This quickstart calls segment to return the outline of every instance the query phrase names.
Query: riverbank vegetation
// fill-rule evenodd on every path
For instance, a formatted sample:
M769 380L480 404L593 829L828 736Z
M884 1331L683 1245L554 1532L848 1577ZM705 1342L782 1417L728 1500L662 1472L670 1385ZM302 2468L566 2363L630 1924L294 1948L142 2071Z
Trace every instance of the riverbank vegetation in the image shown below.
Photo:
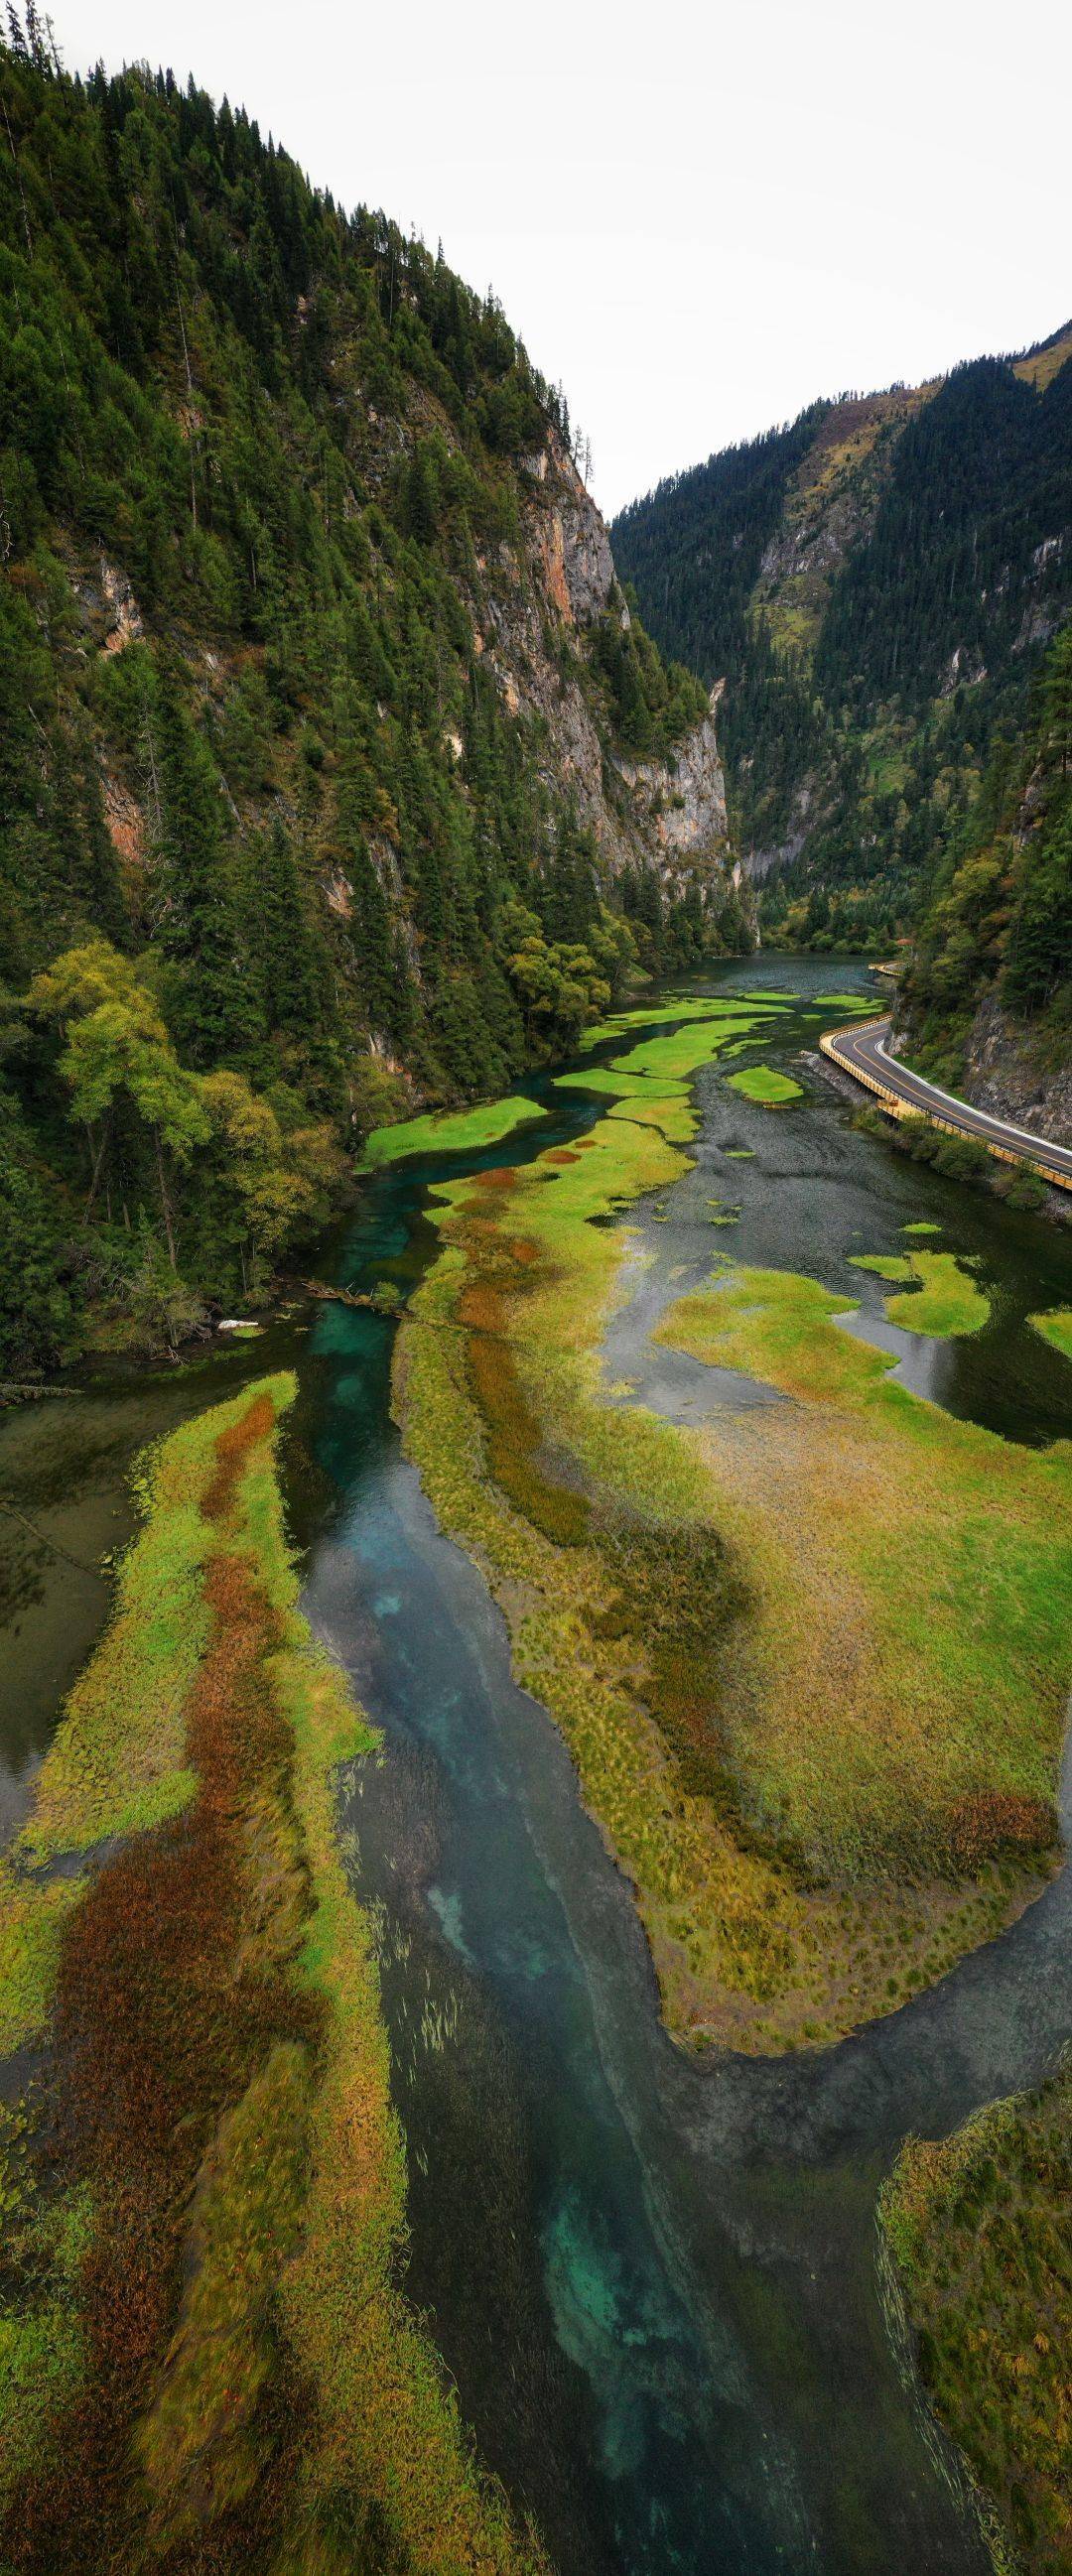
M583 1792L635 1885L673 2027L761 2050L826 2038L900 2002L1000 1924L1043 1884L1054 1854L1054 1757L1059 1738L1068 1571L1055 1535L1068 1504L1067 1460L1018 1452L885 1384L891 1362L833 1325L837 1303L812 1283L766 1273L678 1302L656 1337L771 1381L797 1402L748 1410L692 1435L603 1391L597 1350L629 1236L604 1221L644 1193L656 1217L695 1127L688 1080L741 1038L747 1003L732 995L562 1082L608 1103L590 1133L525 1164L434 1189L443 1249L400 1336L397 1389L407 1442L440 1517L486 1564L512 1624L517 1672L558 1718L577 1761ZM914 1514L883 1529L882 1499L911 1491ZM991 1696L981 1736L975 1711L980 1668ZM757 1047L777 1020L759 1010L751 1034Z
M3 1940L21 1971L6 2041L33 2043L33 2081L2 2135L6 2260L0 2327L0 2552L5 2568L46 2576L97 2566L321 2576L345 2567L537 2571L542 2554L514 2531L499 2492L480 2478L433 2350L404 2300L404 2145L392 2107L372 1929L351 1891L334 1836L332 1783L339 1763L375 1757L375 1740L338 1672L305 1630L284 1538L272 1446L294 1382L264 1380L169 1438L144 1478L145 1525L121 1571L114 1622L71 1698L0 1896Z
M1057 1309L1031 1316L1028 1321L1057 1349L1072 1360L1072 1309Z
M854 1125L862 1132L870 1135L897 1153L933 1168L944 1178L967 1183L997 1198L1019 1212L1046 1213L1052 1198L1059 1198L1033 1170L997 1160L984 1146L967 1136L949 1134L923 1115L907 1114L900 1117L881 1111L872 1101L855 1110Z
M1038 2576L1067 2567L1072 2535L1072 2063L1066 2062L1037 2093L989 2105L944 2143L909 2140L883 2193L880 2214L916 2341L924 2383L937 2413L966 2456L981 2493L996 2516L997 2563L1008 2566L1004 2535L1011 2537L1017 2567Z

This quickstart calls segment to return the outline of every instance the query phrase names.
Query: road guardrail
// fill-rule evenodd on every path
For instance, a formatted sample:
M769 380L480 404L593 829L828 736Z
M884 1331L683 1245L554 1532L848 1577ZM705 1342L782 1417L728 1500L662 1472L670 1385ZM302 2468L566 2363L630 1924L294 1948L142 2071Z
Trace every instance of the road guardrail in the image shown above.
M887 1015L883 1014L819 1036L820 1052L879 1099L886 1112L899 1120L915 1116L960 1141L966 1140L982 1145L995 1159L1029 1170L1048 1185L1072 1192L1072 1176L1045 1161L1044 1150L1037 1156L1026 1150L1016 1150L943 1116L922 1104L906 1098L843 1052L844 1041L884 1026Z

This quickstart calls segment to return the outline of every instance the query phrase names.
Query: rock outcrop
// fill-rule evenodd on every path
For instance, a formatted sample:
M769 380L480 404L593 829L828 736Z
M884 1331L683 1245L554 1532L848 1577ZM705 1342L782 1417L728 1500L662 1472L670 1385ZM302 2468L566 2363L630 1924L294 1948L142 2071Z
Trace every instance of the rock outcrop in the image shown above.
M521 561L504 546L497 566L487 565L488 586L480 605L491 631L480 635L511 709L535 718L541 731L540 768L547 788L572 794L580 821L593 831L601 860L613 875L644 858L655 862L669 892L679 894L695 882L705 907L724 898L729 884L735 886L751 935L755 935L752 895L731 857L725 782L715 726L720 687L713 689L706 712L666 759L634 760L611 745L586 647L597 622L609 616L628 629L631 615L619 583L605 523L555 432L549 427L545 447L522 461L529 494L523 517Z
M1072 1145L1072 1062L1055 1060L1052 1046L1033 1040L1029 1029L1002 1009L997 996L991 992L977 1009L966 1048L965 1095L973 1105L1062 1145Z

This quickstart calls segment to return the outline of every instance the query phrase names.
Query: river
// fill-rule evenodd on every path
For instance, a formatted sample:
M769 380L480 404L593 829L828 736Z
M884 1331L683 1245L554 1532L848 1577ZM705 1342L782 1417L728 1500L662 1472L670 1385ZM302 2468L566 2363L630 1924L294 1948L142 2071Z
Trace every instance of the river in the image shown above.
M376 1907L396 2091L410 2156L410 2293L427 2314L483 2457L540 2525L561 2576L819 2573L827 2576L968 2576L989 2564L953 2460L927 2420L884 2303L874 2214L878 2186L906 2130L939 2135L978 2103L1038 2077L1071 2030L1072 1880L1065 1870L1014 1927L896 2015L835 2048L777 2061L685 2058L663 2031L648 1954L627 1887L579 1802L570 1758L544 1711L512 1682L504 1626L478 1570L439 1530L390 1419L391 1323L338 1306L275 1323L255 1342L180 1373L94 1372L70 1394L12 1414L0 1431L0 1491L11 1576L3 1652L6 1814L22 1810L61 1695L98 1629L108 1594L95 1560L130 1529L123 1473L135 1448L263 1366L297 1365L300 1385L283 1459L289 1517L304 1558L306 1608L384 1733L385 1758L340 1782L340 1824L364 1900ZM885 1336L878 1282L845 1266L848 1251L887 1249L906 1219L939 1221L947 1248L977 1257L993 1306L988 1330L961 1345L895 1338L912 1382L951 1408L1033 1443L1072 1433L1072 1369L1026 1325L1027 1313L1072 1300L1072 1245L1065 1234L907 1163L851 1128L846 1104L815 1069L795 1110L774 1115L727 1091L716 1065L698 1077L698 1168L660 1196L667 1220L631 1210L630 1296L608 1335L607 1380L629 1375L648 1402L685 1420L710 1396L710 1373L646 1344L653 1316L721 1251L808 1272L864 1298L866 1328ZM404 1163L369 1185L356 1218L327 1249L341 1283L414 1279L436 1243L423 1213L430 1178L521 1159L588 1125L604 1104L575 1091L551 1096L551 1116L479 1155ZM769 957L725 966L689 989L867 989L866 969ZM732 1238L711 1235L704 1212L726 1143L754 1150L731 1167L742 1220ZM767 1061L793 1061L804 1031L788 1019Z

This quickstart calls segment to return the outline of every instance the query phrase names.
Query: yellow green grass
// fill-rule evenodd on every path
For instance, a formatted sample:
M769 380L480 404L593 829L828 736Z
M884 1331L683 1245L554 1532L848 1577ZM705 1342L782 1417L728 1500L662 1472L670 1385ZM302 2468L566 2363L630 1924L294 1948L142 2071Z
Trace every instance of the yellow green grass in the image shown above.
M462 1110L432 1112L373 1130L366 1140L362 1158L363 1167L372 1169L413 1154L468 1151L499 1142L520 1125L543 1115L540 1105L530 1097L519 1095L481 1103Z
M148 1833L168 1859L178 1810L204 1797L204 1783L187 1757L181 1719L197 1700L224 1765L263 1733L268 1761L219 1811L244 1896L234 2007L264 1993L263 2038L211 2125L180 2228L179 2302L167 2337L143 2365L129 2446L128 2485L106 2547L117 2576L191 2548L223 2571L239 2566L251 2530L281 2576L334 2576L365 2550L429 2575L542 2569L540 2546L517 2535L499 2490L481 2477L432 2346L406 2301L399 2271L406 2229L404 2144L392 2101L372 1930L348 1883L335 1835L333 1781L340 1762L375 1753L376 1741L338 1669L309 1637L283 1532L273 1437L295 1382L277 1376L176 1432L153 1457L143 1482L146 1523L121 1569L114 1622L73 1697L43 1771L37 1805L0 1892L0 1923L8 1943L33 1953L6 2036L49 2038L58 1971L53 1888L34 1873L43 1857L124 1834L117 1867ZM94 2365L82 2314L99 2260L86 2261L111 2213L71 2186L40 2196L32 2120L9 2121L0 2142L7 2281L0 2313L0 2511L65 2480L83 2435L65 2429ZM232 1716L226 1697L233 1644L218 1609L224 1578L245 1610L247 1658ZM96 1884L90 1869L65 1890L63 1939L75 1945ZM199 2061L191 2060L191 2116L204 2119ZM142 2044L137 2021L116 2036L122 2047Z
M882 2195L882 2221L917 2344L922 2374L932 2405L961 2450L996 2519L997 2563L1009 2566L1006 2536L1024 2576L1044 2576L1067 2567L1072 2546L1072 2454L1069 2365L1072 2348L1072 2062L1067 2061L1037 2093L988 2105L943 2144L909 2140Z
M754 1672L739 1682L732 1724L734 1770L748 1816L786 1838L823 1872L901 1876L963 1872L1000 1849L1026 1860L1055 1840L1054 1795L1065 1713L1072 1606L1072 1557L1065 1539L1072 1500L1072 1447L1029 1451L942 1413L889 1379L889 1357L837 1329L847 1301L794 1274L743 1268L670 1309L655 1338L709 1362L757 1376L793 1399L792 1406L751 1408L731 1422L715 1420L699 1437L757 1605Z
M683 996L636 1009L611 1014L584 1032L580 1041L580 1051L586 1052L617 1035L626 1037L636 1028L650 1028L669 1023L700 1021L715 1024L724 1018L738 1016L744 1012L770 1023L786 1009L786 996L750 992L700 996Z
M850 1255L852 1266L867 1269L886 1280L906 1282L905 1293L884 1299L888 1320L909 1331L935 1338L967 1336L981 1330L989 1321L990 1303L967 1267L952 1254L912 1250L905 1256Z
M511 1621L516 1671L553 1712L575 1755L583 1793L633 1880L672 2027L698 2041L716 2035L762 2050L826 2038L898 2003L1017 1910L1049 1869L1069 1572L1055 1538L1068 1497L1068 1455L1024 1458L884 1385L889 1362L833 1326L835 1304L811 1281L763 1292L763 1331L752 1344L726 1292L678 1303L661 1337L782 1383L810 1408L772 1407L697 1435L604 1396L597 1361L603 1321L616 1296L623 1236L593 1221L673 1181L694 1121L683 1083L723 1042L717 1026L647 1041L641 1078L634 1046L600 1074L623 1094L584 1139L517 1170L443 1186L436 1193L443 1249L399 1338L395 1392L407 1444L440 1517L484 1564ZM878 1510L891 1470L923 1505L915 1546L912 1512L894 1513L892 1550ZM978 1648L997 1685L988 1723L976 1726ZM946 1523L960 1542L942 1599ZM857 1532L855 1478L867 1502Z
M767 1106L782 1106L802 1096L802 1087L795 1079L767 1066L756 1066L743 1069L727 1077L731 1086L749 1099Z
M907 1255L869 1255L848 1255L850 1266L863 1268L887 1281L908 1281L913 1275L912 1263Z
M1033 1315L1028 1319L1032 1326L1050 1342L1064 1356L1072 1360L1072 1309L1056 1309Z

